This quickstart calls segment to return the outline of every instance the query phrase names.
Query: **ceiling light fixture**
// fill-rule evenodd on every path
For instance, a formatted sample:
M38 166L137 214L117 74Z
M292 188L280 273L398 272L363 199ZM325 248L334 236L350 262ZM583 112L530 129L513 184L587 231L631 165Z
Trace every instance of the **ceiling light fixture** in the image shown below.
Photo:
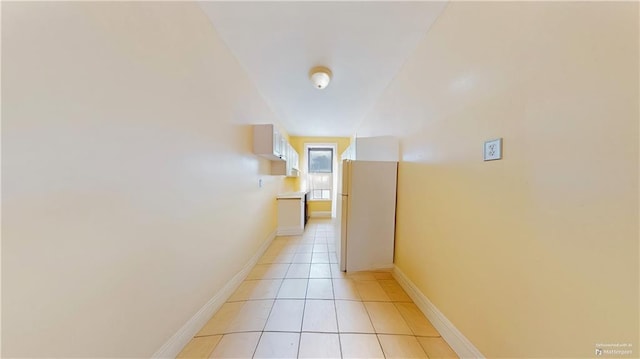
M323 89L327 87L331 79L332 72L328 68L324 67L314 67L310 72L310 79L316 89Z

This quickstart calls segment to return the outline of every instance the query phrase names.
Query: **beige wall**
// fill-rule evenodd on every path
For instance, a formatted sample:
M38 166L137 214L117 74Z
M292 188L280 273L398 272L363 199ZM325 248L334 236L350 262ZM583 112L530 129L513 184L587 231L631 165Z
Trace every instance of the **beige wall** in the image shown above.
M276 226L275 193L285 190L283 177L268 176L268 163L251 154L250 121L275 122L270 111L196 3L6 3L2 3L2 160L3 164L2 283L2 357L149 357L193 315L245 264ZM257 188L259 177L265 181L262 189Z
M395 134L401 137L402 159L399 171L396 264L486 357L594 357L595 343L634 343L634 356L638 356L638 275L639 271L638 224L638 3L477 3L451 2L358 130L360 136ZM498 137L504 137L504 160L482 162L483 141Z

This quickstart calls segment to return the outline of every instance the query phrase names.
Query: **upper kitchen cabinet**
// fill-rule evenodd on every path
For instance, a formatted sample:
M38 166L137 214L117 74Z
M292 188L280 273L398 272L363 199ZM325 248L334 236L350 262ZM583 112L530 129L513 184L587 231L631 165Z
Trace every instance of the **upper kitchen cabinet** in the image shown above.
M271 175L284 175L288 177L297 177L299 174L299 155L287 141L285 137L271 124L253 125L253 152L256 154L271 160Z
M400 160L399 142L396 137L388 136L380 136L376 137L357 137L354 141L341 155L342 160L378 161L391 161L395 162Z
M286 177L299 177L299 156L297 152L288 142L287 147L286 170Z
M284 152L284 157L285 161L271 161L271 175L284 175L287 177L299 177L298 160L298 154L288 142L285 142L284 146L286 150Z
M254 153L274 161L284 161L286 158L286 140L275 127L273 124L266 124L262 125L253 125L253 151Z

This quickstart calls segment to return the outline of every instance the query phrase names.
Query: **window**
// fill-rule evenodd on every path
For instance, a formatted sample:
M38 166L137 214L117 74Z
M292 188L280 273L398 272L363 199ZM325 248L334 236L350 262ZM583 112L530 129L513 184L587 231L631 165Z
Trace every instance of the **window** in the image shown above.
M309 168L308 173L332 173L333 154L333 150L328 148L309 148L308 153L308 160Z
M308 183L312 201L313 200L331 200L333 182L333 149L329 148L308 148Z

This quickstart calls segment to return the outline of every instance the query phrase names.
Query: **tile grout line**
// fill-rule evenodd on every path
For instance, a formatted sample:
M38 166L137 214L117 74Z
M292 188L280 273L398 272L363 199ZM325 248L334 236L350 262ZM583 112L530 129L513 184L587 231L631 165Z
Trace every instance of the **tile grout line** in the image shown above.
M369 332L347 331L343 332L323 331L313 331L309 330L303 331L277 330L249 330L245 331L233 331L221 333L214 334L200 335L193 338L203 338L215 336L221 336L234 334L249 333L261 333L265 332L270 333L294 333L298 334L303 333L326 334L348 334L371 335L379 335L408 337L425 338L441 338L441 336L418 336L410 334L383 333Z
M260 344L261 339L264 333L264 331L275 306L277 298L276 300L274 297L272 305L269 311L269 314L266 319L261 331L260 330L260 335L256 344L253 351L252 358L256 356L255 355L257 351L257 349ZM281 279L280 282L278 289L275 294L276 298L278 294L281 289L285 279ZM287 272L291 265L291 264L287 264ZM285 270L285 274L286 276L286 272Z
M304 320L306 308L306 300L309 287L309 278L307 278L307 285L305 291L305 297L303 305L303 309L302 318L300 326L300 333L299 337L298 348L296 358L300 358L300 352L302 336L304 324ZM315 233L314 235L314 242L315 240Z
M345 357L344 356L342 350L341 338L340 333L340 326L338 318L338 313L337 304L335 298L335 292L333 282L333 277L331 280L332 293L333 297L334 312L336 320L336 327L338 339L340 355L341 358Z
M350 301L361 302L384 303L400 304L405 303L414 303L407 301L399 301L377 300L368 300L350 299L342 298L338 299L316 298L308 298L315 300L337 300ZM282 298L276 297L252 298L249 299L233 300L224 303L233 303L253 301L258 301L274 299L300 300L304 300L307 298ZM285 278L281 281L292 279L296 279L303 280L307 278ZM308 278L311 279L333 279L331 278Z
M381 350L384 358L387 358L387 354L386 354L379 337L378 334L377 330L375 327L368 309L363 300L362 303L364 307L374 332L374 334ZM356 289L357 291L357 286Z
M264 331L262 331L261 330L260 335L256 344L252 355L251 358L254 358L256 354L257 350L257 349L260 344L261 339L264 333Z
M307 228L310 233L314 233L312 238L288 239L282 241L275 247L280 251L278 256L293 256L290 260L282 259L277 262L259 263L253 266L252 271L258 266L267 264L286 267L285 274L276 276L272 278L258 278L248 279L244 281L275 280L280 280L274 298L248 298L244 300L226 301L230 303L271 300L273 301L266 320L261 330L236 331L194 336L194 338L214 337L240 333L259 333L258 340L253 351L252 357L257 356L257 350L263 337L269 332L299 334L297 357L301 355L301 343L302 335L306 333L338 335L338 340L340 357L344 357L341 334L358 335L375 335L380 348L384 357L389 357L381 343L381 335L395 337L416 338L424 355L428 355L420 343L419 338L442 338L440 333L436 331L436 335L417 335L413 327L409 325L407 317L400 311L399 306L403 303L416 303L412 300L393 300L387 292L386 287L382 286L382 290L390 298L387 300L341 299L346 302L357 302L363 304L374 333L355 331L342 332L338 317L335 279L348 279L353 282L364 281L376 281L379 285L382 281L391 280L397 283L394 278L377 277L373 279L364 278L354 279L347 276L342 276L338 273L334 274L337 263L332 263L331 256L328 263L313 263L315 256L330 256L332 252L328 248L329 242L334 240L326 237L327 231L318 231L317 226L313 225ZM331 279L332 298L313 298L313 300L333 302L336 325L336 331L325 331L303 330L305 318L306 304L309 299L310 279ZM302 315L299 331L281 330L265 330L278 300L293 300L297 301L304 300ZM411 334L383 333L378 333L372 321L370 311L365 304L370 303L391 303L393 308L399 313L405 325L409 327ZM306 280L306 284L304 298L278 298L286 279ZM306 277L290 278L285 277L294 264L309 265L309 270ZM330 276L311 277L311 270L314 264L329 265ZM302 254L311 258L307 263L293 263L297 254ZM303 252L297 253L300 245L311 246L311 252L306 252L308 247L304 247ZM313 247L323 249L326 245L327 251L314 251ZM356 293L361 297L361 289L355 286ZM294 252L291 247L297 247Z
M329 267L330 278L327 278L330 280L332 293L332 297L331 301L333 302L334 314L336 322L336 334L338 338L338 346L340 358L343 358L342 347L340 335L339 325L337 312L337 308L335 298L335 292L333 282L330 259L329 258L329 263L315 263L318 264L327 264ZM326 243L327 238L324 238L325 242L324 245L328 248L328 243ZM334 334L330 332L324 332L319 332L325 334ZM324 278L317 278L320 279L326 279ZM312 259L313 261L313 256Z
M396 310L397 310L404 322L409 328L411 332L414 337L417 337L416 333L412 326L409 324L407 320L403 314L400 310L395 302L392 302L393 305Z

